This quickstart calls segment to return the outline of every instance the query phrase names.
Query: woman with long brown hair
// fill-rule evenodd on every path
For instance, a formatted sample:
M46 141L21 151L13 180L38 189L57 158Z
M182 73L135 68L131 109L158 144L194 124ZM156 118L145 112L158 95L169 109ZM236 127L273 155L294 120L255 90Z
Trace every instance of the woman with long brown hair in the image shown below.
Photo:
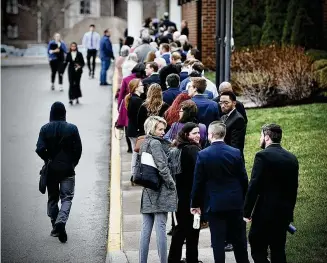
M144 124L146 119L150 116L158 116L162 117L168 108L170 106L163 101L161 85L155 83L151 85L150 86L147 93L147 97L145 101L141 106L138 113L138 122L137 120L138 132L139 136L145 134L144 131Z
M134 174L134 170L133 172L136 162L137 154L138 153L134 152L134 149L138 135L138 131L137 122L138 112L143 102L143 100L140 95L144 93L144 87L142 82L141 79L137 78L130 81L128 86L129 88L129 93L125 98L125 104L127 111L128 121L128 125L126 130L126 134L129 139L130 139L131 143L132 151L131 171L132 177Z
M145 63L154 62L155 58L156 58L156 54L155 51L150 51L147 55L146 60L145 58Z

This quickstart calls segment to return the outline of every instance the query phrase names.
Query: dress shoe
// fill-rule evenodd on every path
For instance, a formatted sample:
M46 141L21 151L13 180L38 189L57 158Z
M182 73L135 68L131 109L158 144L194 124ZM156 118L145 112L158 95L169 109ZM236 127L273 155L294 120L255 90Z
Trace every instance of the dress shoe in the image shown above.
M73 105L73 101L71 99L69 102L70 105Z
M110 85L106 82L107 83L100 83L100 86L108 86Z
M226 244L225 249L224 247L225 252L229 252L233 251L233 245L231 244Z
M77 98L76 100L76 104L79 104L79 100Z

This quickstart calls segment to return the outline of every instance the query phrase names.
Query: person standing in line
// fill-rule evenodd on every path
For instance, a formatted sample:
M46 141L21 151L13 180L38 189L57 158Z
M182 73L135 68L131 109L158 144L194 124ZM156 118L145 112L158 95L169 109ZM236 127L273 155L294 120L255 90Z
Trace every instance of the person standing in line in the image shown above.
M54 35L54 39L49 42L48 47L48 54L49 62L51 70L51 90L55 90L55 85L54 85L56 74L58 71L58 75L59 85L60 91L63 91L63 76L64 72L63 69L64 65L65 55L67 52L67 48L65 44L61 39L61 37L59 33L55 33Z
M191 197L191 214L207 214L211 235L211 240L214 256L215 263L225 263L225 253L224 249L227 232L229 234L231 242L234 248L234 254L237 263L249 263L247 248L246 233L246 226L243 220L243 210L244 200L248 186L248 179L240 150L229 146L224 143L224 137L226 133L226 125L219 121L214 121L209 125L208 134L208 139L212 145L198 153L195 167L193 187Z
M82 145L78 129L74 124L66 122L66 109L62 102L56 102L51 106L50 117L50 121L41 127L36 147L36 152L39 156L48 166L47 184L48 198L48 216L50 217L52 226L51 236L59 238L60 242L65 243L67 240L66 225L72 205L72 200L74 196L75 180L75 168L78 164L82 153ZM59 198L61 199L61 206L60 211L58 206Z
M113 53L112 44L110 40L110 31L111 30L107 29L104 31L104 35L100 41L100 55L101 63L100 82L100 86L106 86L110 85L107 81L107 70L108 70L110 66L111 60L112 58L114 61L115 58Z
M179 75L175 74L171 74L167 76L166 81L167 90L163 91L163 100L170 106L171 106L176 97L182 92L179 90L180 80Z
M84 47L87 49L87 63L89 71L89 76L90 78L94 78L96 55L97 57L97 51L99 50L100 42L100 34L98 34L95 30L95 26L96 25L92 24L89 27L89 31L84 34L82 42ZM91 57L92 59L92 69L91 66Z
M145 70L146 74L146 78L143 81L144 86L145 84L145 93L146 93L148 89L151 84L156 83L160 85L160 79L158 71L158 64L155 62L148 62L150 63L146 63L146 67Z
M145 102L144 102L141 106L138 113L138 135L140 136L145 134L144 129L144 124L146 120L149 116L158 116L162 117L167 109L169 108L169 105L164 102L162 97L162 93L160 85L155 83L155 84L150 85L149 89L148 90ZM165 126L167 127L167 123Z
M130 81L128 86L129 88L129 94L126 95L125 100L125 106L127 110L128 121L128 125L126 130L126 134L128 137L131 143L132 153L131 168L131 172L132 178L134 175L134 168L136 164L137 154L134 150L134 149L138 135L137 122L137 118L138 112L143 102L143 100L141 96L144 92L144 86L141 80L142 79L137 78Z
M162 118L158 116L151 116L144 122L145 137L144 141L141 145L139 153L142 157L143 152L151 154L154 162L158 170L158 174L161 179L160 189L156 191L147 188L143 188L142 192L141 205L140 211L142 215L142 224L140 240L139 259L139 263L147 263L148 259L149 245L153 226L155 222L157 246L160 263L167 263L167 244L166 225L168 212L175 212L177 209L177 195L176 186L170 171L168 162L169 144L163 139L164 131L166 127L166 121Z
M255 157L248 191L246 196L244 208L244 217L247 222L252 221L249 236L252 257L255 263L264 263L268 262L275 263L286 263L285 247L287 231L290 223L294 221L294 212L297 196L299 169L299 164L296 156L286 150L280 145L282 137L282 128L276 124L267 124L262 127L260 141L260 145L263 150L257 153ZM269 246L271 261L267 259L267 252Z
M181 35L183 35L187 36L188 39L189 37L189 33L188 22L186 20L182 20L181 27Z
M117 86L120 87L122 82L123 76L123 68L122 68L124 63L129 55L130 48L126 45L123 45L120 51L120 55L116 61L115 65L117 72Z
M207 83L205 79L201 77L193 77L195 78L191 78L191 82L190 86L188 90L188 94L196 104L198 109L198 120L199 122L205 124L207 128L208 127L210 123L214 121L219 120L219 116L218 107L216 103L211 100L207 99L204 95L206 88Z
M186 260L183 260L182 262L195 263L202 263L202 261L198 261L198 245L200 229L193 229L193 217L189 210L190 206L191 194L193 182L195 165L198 152L201 150L199 142L200 142L200 130L198 125L189 121L179 132L174 145L180 152L180 158L176 158L176 160L172 160L173 164L175 161L179 167L180 173L175 175L177 193L178 195L178 208L176 214L177 224L175 227L171 242L168 259L168 263L180 263L182 254L182 248L186 238Z
M69 63L68 70L68 76L70 85L69 86L69 102L72 106L73 104L73 100L76 100L76 104L79 104L79 98L82 97L81 89L80 85L81 77L83 72L83 68L85 64L84 59L82 53L78 51L76 42L72 42L70 46L70 52L67 54L65 62L65 68Z
M221 119L226 125L227 133L226 131L225 142L226 144L231 146L240 150L244 160L243 152L245 140L246 130L246 124L243 117L236 109L236 95L232 92L223 92L220 96L220 103L221 109L224 114Z
M219 104L220 99L220 95L224 92L234 92L232 86L229 82L223 81L219 86L219 96L213 99L213 101L217 102L220 114L222 115L220 117L224 116L222 114L221 108ZM246 111L244 106L243 103L237 100L236 99L236 103L235 107L238 112L243 116L245 123L246 125L248 121Z

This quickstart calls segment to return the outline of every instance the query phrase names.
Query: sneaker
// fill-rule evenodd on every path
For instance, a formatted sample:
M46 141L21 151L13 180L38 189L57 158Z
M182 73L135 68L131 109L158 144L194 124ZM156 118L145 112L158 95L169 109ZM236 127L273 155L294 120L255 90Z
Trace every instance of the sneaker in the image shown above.
M58 223L55 228L59 234L58 236L58 240L59 239L61 243L66 243L68 238L67 235L65 228L65 224L63 223Z
M62 84L60 87L60 92L63 92L64 90Z
M59 237L59 233L55 228L53 229L52 230L50 234L50 236L55 237Z
M51 90L54 90L55 88L54 84L51 85Z

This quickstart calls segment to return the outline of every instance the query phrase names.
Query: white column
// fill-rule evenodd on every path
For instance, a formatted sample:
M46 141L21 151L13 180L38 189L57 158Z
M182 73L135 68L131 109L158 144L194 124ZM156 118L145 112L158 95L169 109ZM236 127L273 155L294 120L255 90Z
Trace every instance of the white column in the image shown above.
M143 1L141 0L127 0L128 3L127 8L127 13L128 31L128 35L133 37L136 38L140 37L140 31L142 27L143 17Z
M181 6L178 5L178 0L169 0L169 16L170 21L176 23L177 29L179 32L181 29L181 22L182 18L181 11Z

